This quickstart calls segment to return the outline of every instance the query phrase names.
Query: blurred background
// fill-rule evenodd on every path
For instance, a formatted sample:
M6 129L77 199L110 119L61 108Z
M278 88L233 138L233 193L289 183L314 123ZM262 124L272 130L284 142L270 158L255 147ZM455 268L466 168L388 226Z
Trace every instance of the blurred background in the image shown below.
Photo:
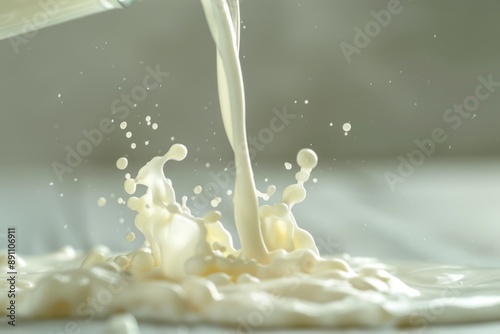
M296 152L308 146L317 152L321 163L311 175L318 181L308 183L308 198L295 211L298 223L314 235L323 254L347 253L363 256L488 266L498 264L500 228L500 159L500 89L499 2L494 0L338 1L241 0L241 59L247 99L247 131L256 154L253 158L257 185L263 191L269 183L278 185L278 194L294 180ZM115 10L43 29L25 40L0 40L0 209L2 226L17 225L19 253L30 254L54 250L67 244L85 250L103 243L120 252L141 245L141 235L131 244L124 237L134 230L133 213L117 201L127 198L122 186L126 171L132 175L154 155L165 153L172 143L183 143L190 152L185 162L168 164L165 173L172 179L178 195L189 195L193 211L201 215L212 208L208 201L219 195L223 200L217 209L226 214L223 223L233 231L231 197L225 192L233 186L222 173L233 157L224 133L217 96L215 48L198 0L143 0L124 10ZM125 171L117 170L114 162L123 155L131 162ZM195 196L192 189L197 185L205 186L202 194ZM108 202L101 208L96 203L101 196ZM285 161L294 164L291 171L284 167ZM129 125L123 131L119 126L123 120ZM347 122L351 128L346 134L342 126ZM4 248L5 236L1 234L0 248ZM468 107L460 112L454 104Z

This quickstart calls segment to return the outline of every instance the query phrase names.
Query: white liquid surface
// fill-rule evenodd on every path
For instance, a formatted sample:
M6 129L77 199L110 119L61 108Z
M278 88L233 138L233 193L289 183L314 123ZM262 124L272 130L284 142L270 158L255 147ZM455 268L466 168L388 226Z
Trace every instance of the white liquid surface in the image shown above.
M187 155L187 147L175 143L164 156L155 157L140 170L135 178L128 177L123 187L131 196L127 202L129 208L137 212L135 225L148 241L143 247L126 254L112 254L105 248L98 248L86 254L79 254L69 247L53 254L17 260L18 279L17 290L18 320L58 317L80 317L84 321L126 312L142 320L194 323L201 321L237 327L242 332L263 326L277 327L292 326L326 327L400 325L420 326L424 323L451 323L500 319L500 269L472 269L449 266L430 267L414 263L383 263L367 258L321 258L311 234L299 227L291 211L294 205L303 201L306 195L304 185L318 161L316 154L308 148L298 152L297 163L301 169L296 175L296 183L284 188L280 202L259 206L253 175L246 143L244 90L238 55L239 39L239 15L236 1L230 1L230 8L221 0L202 0L208 23L217 46L217 65L220 104L226 133L234 152L237 173L234 192L234 216L242 249L234 249L231 234L224 228L219 211L210 211L202 217L192 216L185 200L177 202L172 181L165 177L163 166L170 161L182 161ZM110 320L107 332L137 333L137 326L133 319L127 315ZM6 293L0 296L1 315L5 318L7 302ZM139 197L133 196L138 185L147 186L147 192ZM0 255L0 267L6 273L7 257ZM270 197L277 189L271 185L265 195ZM127 165L122 159L116 166L122 170ZM0 285L5 290L8 284L3 280Z

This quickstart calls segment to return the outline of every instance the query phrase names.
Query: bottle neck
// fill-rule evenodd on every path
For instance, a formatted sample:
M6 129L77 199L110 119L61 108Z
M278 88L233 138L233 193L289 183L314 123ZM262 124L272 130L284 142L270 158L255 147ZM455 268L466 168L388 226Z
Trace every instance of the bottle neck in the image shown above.
M38 31L43 28L105 11L127 7L137 0L75 0L71 1L63 0L42 1L36 0L0 0L0 40L8 38L19 38L28 40L35 37Z

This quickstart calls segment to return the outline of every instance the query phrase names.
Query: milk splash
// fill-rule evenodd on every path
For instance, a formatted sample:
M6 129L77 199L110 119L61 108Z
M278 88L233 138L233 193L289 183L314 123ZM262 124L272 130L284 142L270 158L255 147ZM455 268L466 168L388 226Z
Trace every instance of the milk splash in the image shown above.
M168 322L209 322L235 326L239 332L249 332L260 326L309 326L313 327L376 326L387 324L422 326L430 322L440 323L500 319L500 270L473 271L462 268L446 267L429 268L415 264L382 264L372 259L343 257L330 259L321 257L311 235L298 225L291 211L294 205L303 201L306 195L304 186L317 162L317 155L310 148L298 152L297 162L301 169L295 176L296 182L285 188L279 203L259 206L246 140L244 90L238 55L239 41L239 10L237 0L202 0L208 23L217 47L217 64L220 105L226 133L234 152L237 173L234 192L235 221L242 248L235 249L231 235L222 225L220 211L210 211L200 218L191 214L185 197L178 203L172 181L164 176L164 166L185 159L188 150L182 144L174 144L164 156L155 157L140 169L136 177L126 179L124 186L129 197L128 207L137 212L134 225L147 239L143 247L127 254L111 254L106 248L99 248L82 257L69 247L48 256L18 260L19 279L17 289L18 319L33 319L51 317L79 317L84 322L118 313L128 312L141 319ZM144 185L148 190L141 196L135 196L137 185ZM119 169L127 168L127 159L121 158L116 162ZM3 316L8 302L2 294L0 301ZM6 258L1 257L0 266L7 266Z

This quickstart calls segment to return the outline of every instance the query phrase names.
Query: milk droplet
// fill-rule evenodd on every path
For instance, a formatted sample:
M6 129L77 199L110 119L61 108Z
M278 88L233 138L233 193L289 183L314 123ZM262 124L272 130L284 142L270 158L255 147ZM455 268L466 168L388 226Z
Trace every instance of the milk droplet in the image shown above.
M131 146L132 149L135 149L136 147L136 143L132 143Z
M126 134L127 139L128 138L131 138L132 136L132 132L130 131L129 130Z
M317 165L318 159L317 155L316 154L313 150L309 149L304 149L300 150L297 156L297 161L298 165L302 168L308 169L312 169Z
M284 165L286 170L291 170L292 168L292 164L288 163L290 162L285 162Z
M148 122L152 121L151 120L151 115L150 117L149 115L145 117L145 120Z
M158 129L158 124L157 123L153 123L152 125L152 129L154 130Z
M318 181L318 179L316 178L314 178L312 179L313 183L317 183Z
M310 102L307 100L305 100L304 103L307 104Z
M124 121L120 123L120 127L123 131L124 128L125 130L127 126L127 122Z
M344 123L343 126L344 127L342 127L345 132L349 132L350 131L352 127L350 123Z
M195 187L193 191L195 194L200 194L202 191L202 187L199 185Z
M104 197L100 197L97 202L98 206L101 207L105 206L106 203L106 199Z
M232 195L232 190L227 190L227 192L226 192L228 196Z
M116 166L119 170L123 170L127 168L128 164L128 159L124 157L120 157L116 162Z
M275 192L276 190L276 186L274 185L269 185L267 188L266 192L267 196L271 197Z
M127 241L131 242L135 240L136 237L134 232L129 232L126 237Z
M133 315L129 314L118 314L120 315L115 315L110 318L107 322L105 327L104 334L140 334L140 330L137 321Z

